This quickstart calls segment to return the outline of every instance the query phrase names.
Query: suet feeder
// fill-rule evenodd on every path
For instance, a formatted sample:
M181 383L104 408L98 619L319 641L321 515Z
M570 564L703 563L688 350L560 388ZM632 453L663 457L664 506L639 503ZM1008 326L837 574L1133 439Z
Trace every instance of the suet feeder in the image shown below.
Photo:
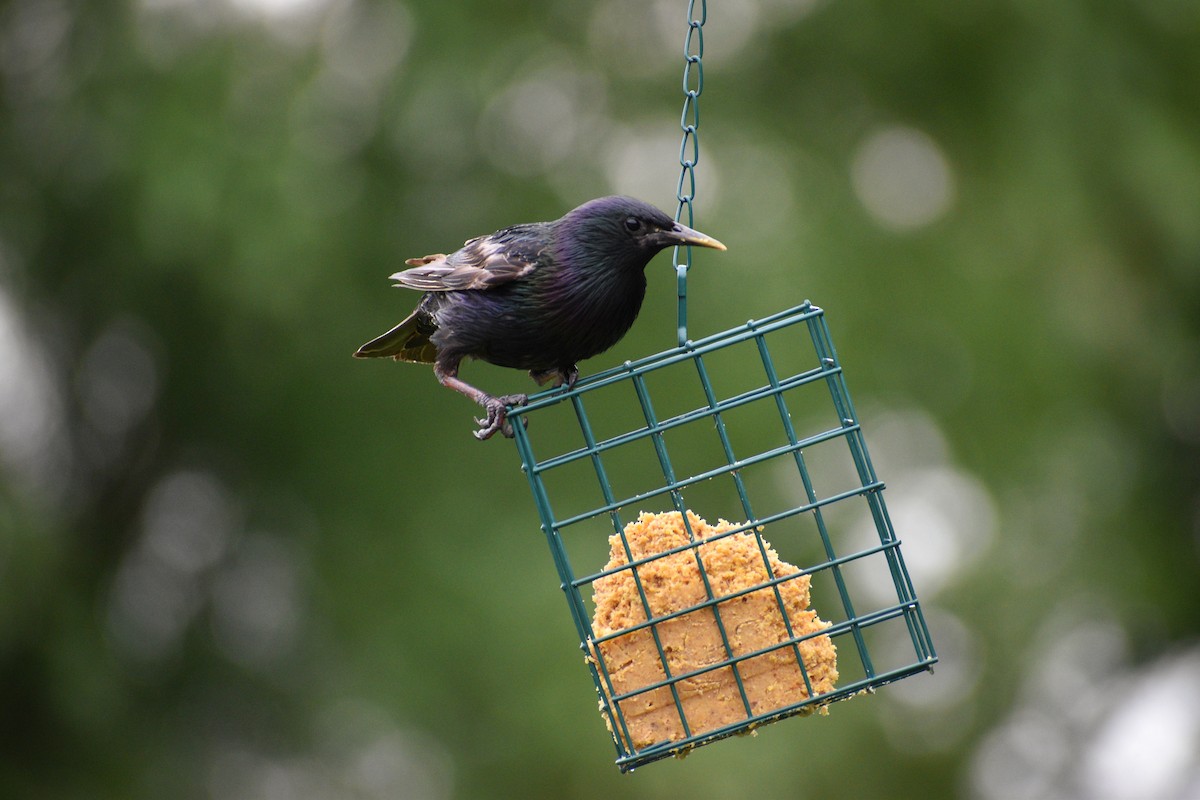
M686 283L690 251L675 252L679 291L678 345L670 349L581 379L573 386L543 391L510 411L515 440L605 720L617 749L617 766L623 771L794 715L806 714L933 667L937 657L884 500L884 483L877 477L823 310L809 302L696 341L686 338ZM690 226L702 75L704 3L688 4L678 214Z

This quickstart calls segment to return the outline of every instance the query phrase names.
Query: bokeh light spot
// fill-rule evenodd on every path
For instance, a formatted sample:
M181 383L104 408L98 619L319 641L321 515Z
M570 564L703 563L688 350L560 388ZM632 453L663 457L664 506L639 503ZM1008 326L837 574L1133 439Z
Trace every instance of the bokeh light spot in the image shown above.
M919 228L935 222L949 210L954 198L954 179L949 163L938 144L926 134L913 128L896 126L877 130L866 138L854 155L851 170L852 181L855 193L872 218L883 227L899 231Z

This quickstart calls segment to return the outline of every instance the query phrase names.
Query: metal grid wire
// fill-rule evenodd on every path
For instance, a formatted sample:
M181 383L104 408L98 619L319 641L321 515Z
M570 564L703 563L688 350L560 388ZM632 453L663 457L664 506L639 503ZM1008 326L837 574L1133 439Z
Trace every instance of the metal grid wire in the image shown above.
M573 389L550 389L511 411L518 448L604 714L610 722L622 771L791 715L803 713L930 668L938 660L883 500L884 485L875 474L822 310L807 301L801 306L580 380ZM697 554L699 542L688 525L690 544L640 559L634 558L623 530L640 512L686 512L706 518L744 521L724 535L754 534L770 577L765 541L801 572L767 580L729 595L714 594L701 557L695 556L708 599L696 606L655 616L638 575L638 567L685 550ZM597 637L593 624L595 581L625 569L631 573L647 620L634 627L651 631L665 679L624 694L616 690L599 645L630 630ZM722 602L762 589L772 590L790 637L766 650L735 654L721 621ZM712 610L726 656L718 662L683 674L674 674L657 632L663 622L705 608ZM742 686L744 661L774 650L793 652L809 697L787 706L755 714ZM689 721L677 684L717 669L733 673L746 718L713 730L698 731ZM627 726L626 702L667 686L685 738L634 748ZM817 633L794 635L777 586L800 575L809 575L813 610L831 626ZM824 634L837 646L839 681L831 691L815 693L798 644ZM609 536L620 536L628 563L605 572Z

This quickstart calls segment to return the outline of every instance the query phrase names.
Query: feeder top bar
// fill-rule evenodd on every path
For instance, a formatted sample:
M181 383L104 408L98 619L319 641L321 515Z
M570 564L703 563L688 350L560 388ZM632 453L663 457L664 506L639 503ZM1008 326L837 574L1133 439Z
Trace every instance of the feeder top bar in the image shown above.
M564 387L547 389L530 396L526 404L509 408L508 416L513 419L544 407L556 404L584 392L623 380L632 375L645 374L727 346L731 343L748 339L824 314L823 309L806 300L798 306L775 313L758 320L752 319L739 328L710 335L695 341L689 340L670 350L631 361L579 379L571 390Z

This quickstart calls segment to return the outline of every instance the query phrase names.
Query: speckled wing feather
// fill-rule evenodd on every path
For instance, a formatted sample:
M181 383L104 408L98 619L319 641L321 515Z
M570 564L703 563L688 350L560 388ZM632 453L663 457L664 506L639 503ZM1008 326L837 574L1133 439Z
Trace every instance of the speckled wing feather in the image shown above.
M427 363L435 362L438 351L429 338L438 330L434 314L446 292L490 289L507 284L532 272L543 258L550 239L548 226L544 222L510 227L493 234L469 239L460 250L450 254L434 254L405 261L411 268L390 276L396 285L431 293L425 296L411 315L393 329L362 346L356 353L357 357L392 357L398 360Z
M505 284L526 275L534 269L543 249L545 238L534 235L533 226L518 226L487 236L478 237L468 240L461 249L449 255L437 254L406 260L411 268L389 276L400 286L430 292L484 290Z

